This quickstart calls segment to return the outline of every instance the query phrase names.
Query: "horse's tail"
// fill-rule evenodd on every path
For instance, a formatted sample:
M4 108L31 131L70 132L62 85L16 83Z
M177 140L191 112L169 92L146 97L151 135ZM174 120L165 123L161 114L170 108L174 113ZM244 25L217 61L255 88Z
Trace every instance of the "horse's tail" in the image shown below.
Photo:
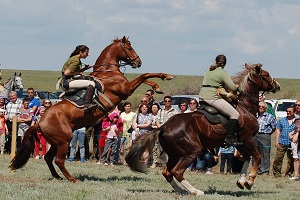
M25 132L20 149L19 148L9 167L13 170L21 168L27 163L33 150L35 146L35 138L37 138L37 135L36 135L38 127L39 127L38 124L36 124L32 126Z
M142 135L135 140L134 141L131 147L129 152L126 156L125 159L127 163L131 170L136 172L147 173L147 163L149 156L149 152L152 151L157 140L158 135L162 129L158 128L148 133Z

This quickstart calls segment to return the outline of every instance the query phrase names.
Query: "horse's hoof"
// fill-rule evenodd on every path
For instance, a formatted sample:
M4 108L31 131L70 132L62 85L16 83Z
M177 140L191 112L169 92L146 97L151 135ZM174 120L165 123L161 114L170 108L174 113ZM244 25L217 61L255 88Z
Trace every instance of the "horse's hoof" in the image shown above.
M167 75L166 78L166 80L173 80L171 79L175 78L175 76L169 75Z
M248 182L244 182L246 183L244 184L247 189L250 190L251 190L252 186L253 186L253 182L246 181Z
M154 91L159 94L164 94L164 92L159 88Z
M240 182L239 179L236 183L239 188L243 190L244 188L245 182Z
M74 183L80 182L80 180L76 179L71 179L73 180L69 180Z
M194 195L199 196L205 195L206 194L202 191L197 189L195 192L193 192Z
M53 177L57 180L63 180L63 178L59 176L57 177Z

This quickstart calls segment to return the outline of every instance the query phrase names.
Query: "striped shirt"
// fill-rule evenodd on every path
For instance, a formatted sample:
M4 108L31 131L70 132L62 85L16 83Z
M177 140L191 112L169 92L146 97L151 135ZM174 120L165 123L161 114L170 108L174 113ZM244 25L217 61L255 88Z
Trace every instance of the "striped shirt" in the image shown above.
M291 143L290 139L289 138L289 133L293 131L295 126L295 122L293 122L290 126L287 118L288 117L283 117L285 118L281 118L278 122L276 126L276 128L280 130L281 133L279 138L278 143L279 143L283 145L289 146Z
M6 113L8 117L7 120L12 121L13 116L17 116L18 113L20 108L22 105L22 101L18 99L17 100L15 103L11 101L6 105L6 111L7 111Z
M261 133L268 134L272 134L274 128L275 130L276 126L276 121L275 117L271 114L267 112L265 112L260 116L257 115L258 118L259 128L258 132Z
M161 122L159 123L163 124L170 118L174 115L178 113L178 111L172 107L170 108L172 109L167 110L164 108L160 109L157 114L156 121L157 122Z

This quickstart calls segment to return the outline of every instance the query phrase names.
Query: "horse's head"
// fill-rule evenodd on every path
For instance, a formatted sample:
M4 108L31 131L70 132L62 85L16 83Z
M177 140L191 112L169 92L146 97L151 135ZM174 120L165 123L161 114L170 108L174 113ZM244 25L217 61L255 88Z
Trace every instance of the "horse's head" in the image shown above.
M249 72L249 77L251 81L254 81L258 83L259 90L262 91L277 93L280 89L280 84L273 78L270 75L267 71L262 69L262 64L258 64L248 65L246 62L245 65L246 68Z
M141 67L142 63L141 59L140 58L135 51L131 45L129 39L124 36L120 41L120 44L122 48L122 51L120 59L126 63L124 64L128 64L132 66L132 68L137 68Z
M21 72L18 76L16 72L15 72L13 80L13 84L14 88L16 88L20 90L21 92L23 89L23 84L22 83Z

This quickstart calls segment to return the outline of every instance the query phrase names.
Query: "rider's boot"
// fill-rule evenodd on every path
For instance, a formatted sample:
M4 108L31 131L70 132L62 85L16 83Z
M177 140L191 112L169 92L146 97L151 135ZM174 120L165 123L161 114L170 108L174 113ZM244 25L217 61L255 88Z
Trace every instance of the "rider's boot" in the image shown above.
M226 126L227 133L227 137L226 137L224 145L227 146L240 146L244 143L237 141L237 137L239 128L238 120L234 119L229 119L229 120Z
M93 104L92 99L94 92L95 88L91 85L90 84L87 88L86 92L86 96L84 106L84 110L86 111L96 106L97 105Z

